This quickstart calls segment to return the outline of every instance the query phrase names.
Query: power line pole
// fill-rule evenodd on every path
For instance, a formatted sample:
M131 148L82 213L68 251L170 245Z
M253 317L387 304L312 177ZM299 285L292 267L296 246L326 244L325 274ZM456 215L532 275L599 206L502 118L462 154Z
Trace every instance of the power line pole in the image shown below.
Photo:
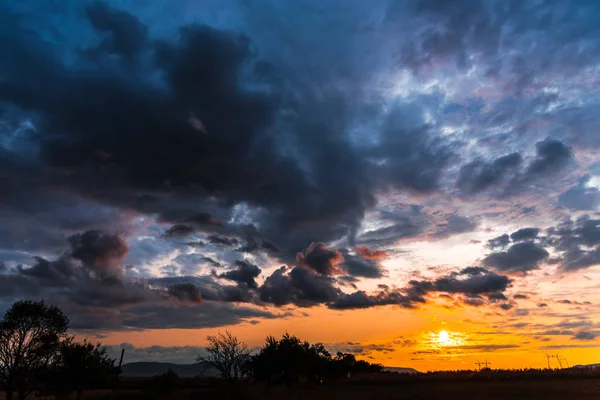
M546 354L547 362L548 369L551 369L550 364L550 355Z
M560 369L564 368L562 366L562 362L560 357L557 353L555 356L555 357L559 365Z
M113 383L112 394L111 399L115 400L117 386L119 379L119 377L117 376ZM125 349L123 347L122 349L118 367L119 373L120 375L124 356Z

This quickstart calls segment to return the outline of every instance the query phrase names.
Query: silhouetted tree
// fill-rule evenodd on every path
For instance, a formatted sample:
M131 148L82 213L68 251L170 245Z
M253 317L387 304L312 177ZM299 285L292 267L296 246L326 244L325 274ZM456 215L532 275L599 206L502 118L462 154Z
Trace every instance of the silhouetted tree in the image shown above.
M82 343L75 342L72 337L60 343L60 353L49 377L49 384L54 387L53 393L67 397L71 392L76 392L76 398L79 400L84 389L106 386L110 383L112 379L116 379L120 371L118 367L115 367L115 360L109 357L104 347L99 343L91 343L86 340Z
M223 333L219 333L213 336L211 335L207 336L208 345L205 347L203 353L197 356L197 361L204 363L216 369L220 377L230 382L237 380L242 374L244 364L248 361L250 354L247 345L236 337L232 335L228 330Z
M333 364L337 366L337 370L342 372L344 375L357 373L366 373L381 372L384 367L380 364L375 364L362 360L357 360L353 354L345 353L338 352L336 356L333 360Z
M58 307L46 305L44 302L18 301L11 306L0 323L0 381L5 387L7 400L12 400L14 392L17 392L19 400L24 400L33 390L47 372L50 364L59 354L61 340L65 338L69 323L68 319Z
M327 373L331 356L322 344L311 344L287 333L279 340L271 336L267 337L265 345L261 348L260 352L252 357L249 368L253 377L257 380L272 383L294 383L304 379L311 381L320 381Z
M169 398L173 396L177 391L179 387L179 375L170 369L166 373L159 375L155 376L150 380L150 384L149 388L151 392L145 397L149 398Z

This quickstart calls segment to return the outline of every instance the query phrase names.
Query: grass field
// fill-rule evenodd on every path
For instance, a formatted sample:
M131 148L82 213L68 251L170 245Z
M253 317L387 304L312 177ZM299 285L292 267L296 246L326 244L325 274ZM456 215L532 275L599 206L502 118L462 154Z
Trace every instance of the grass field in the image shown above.
M374 400L378 399L417 400L502 400L508 399L515 400L536 399L551 400L555 399L584 400L600 399L600 379L571 379L569 380L527 380L505 381L461 381L415 382L392 384L340 384L328 386L289 389L260 387L251 385L228 389L209 387L198 389L190 388L180 389L170 395L160 395L147 390L119 390L115 399L173 399L177 400L210 399L219 399L226 400L233 399L252 400L256 399L299 400L363 399ZM111 391L91 391L84 394L83 399L90 400L111 399ZM0 399L4 399L2 394Z

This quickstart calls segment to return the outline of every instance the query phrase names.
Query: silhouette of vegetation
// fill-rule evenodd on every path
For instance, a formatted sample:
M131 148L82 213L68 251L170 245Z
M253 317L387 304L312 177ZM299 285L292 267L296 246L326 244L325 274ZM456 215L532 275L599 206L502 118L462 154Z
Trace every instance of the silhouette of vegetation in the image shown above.
M48 381L49 391L54 394L58 398L67 398L72 392L76 392L76 399L80 400L83 390L104 387L117 379L120 371L118 367L115 367L115 360L110 358L100 343L91 343L86 340L82 343L73 342L73 338L69 338L60 344L60 353L56 363L51 368Z
M382 364L375 364L362 360L356 360L356 358L353 354L338 352L336 356L331 363L333 370L333 375L337 377L349 377L355 374L370 373L375 373L382 372L383 368Z
M350 373L363 372L382 372L383 366L376 364L371 364L365 361L357 361L353 355L340 353L333 359L322 343L311 344L287 333L279 340L271 336L267 337L265 345L260 349L259 353L253 356L246 367L249 375L256 380L273 384L291 384L301 382L322 382L327 379L338 378L346 376Z
M243 367L250 357L250 352L247 345L234 336L228 330L224 333L219 333L216 335L211 335L207 336L208 345L204 348L204 352L197 356L197 360L216 369L220 377L231 383L243 375Z
M37 384L43 380L49 370L49 366L60 356L60 343L66 336L69 320L59 308L47 305L43 302L23 301L17 301L6 313L0 324L0 382L5 389L6 395L6 400L12 400L15 391L18 395L18 399L23 400L35 389Z
M155 376L151 379L149 386L150 392L148 397L154 397L159 396L159 398L171 398L178 390L180 382L179 381L179 375L170 369L163 374Z

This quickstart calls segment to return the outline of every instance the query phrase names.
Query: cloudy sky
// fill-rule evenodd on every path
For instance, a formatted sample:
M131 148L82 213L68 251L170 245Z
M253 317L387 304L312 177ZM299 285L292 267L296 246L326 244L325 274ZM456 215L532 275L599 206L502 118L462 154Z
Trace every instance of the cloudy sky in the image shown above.
M168 1L116 0L107 2L4 0L0 12L0 312L18 298L44 299L68 311L73 330L118 348L125 345L129 361L145 359L190 362L208 334L227 329L255 347L269 334L289 333L387 365L421 369L473 368L476 361L490 360L494 367L542 367L551 353L572 364L600 362L600 133L600 5L597 1L239 0Z

